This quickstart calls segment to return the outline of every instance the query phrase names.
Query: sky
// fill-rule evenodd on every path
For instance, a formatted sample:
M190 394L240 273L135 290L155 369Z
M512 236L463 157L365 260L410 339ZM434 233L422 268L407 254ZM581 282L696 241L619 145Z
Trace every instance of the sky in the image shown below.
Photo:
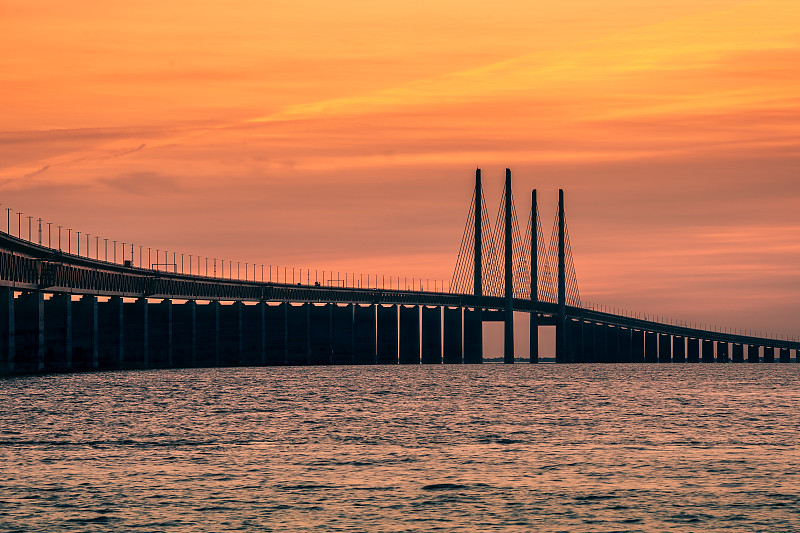
M518 217L528 217L530 189L537 188L545 233L549 232L559 189L563 187L576 272L583 301L695 323L800 337L800 4L795 0L621 0L380 2L362 0L275 2L259 0L141 2L0 0L0 205L90 235L188 254L259 264L450 281L472 193L475 167L482 168L489 211L497 210L505 168L512 169Z

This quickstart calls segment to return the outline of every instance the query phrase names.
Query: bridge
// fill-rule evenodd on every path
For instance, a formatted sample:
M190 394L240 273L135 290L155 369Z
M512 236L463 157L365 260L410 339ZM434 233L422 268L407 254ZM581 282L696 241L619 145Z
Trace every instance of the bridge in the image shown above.
M390 364L470 364L483 362L482 323L495 320L504 323L504 363L514 363L514 311L530 314L530 363L539 362L539 326L556 327L556 363L781 362L799 361L800 342L701 329L582 307L570 246L563 191L559 190L559 204L549 241L545 243L534 189L531 195L531 210L523 236L514 206L510 170L506 170L504 194L494 226L487 215L480 170L476 171L474 193L450 287L403 283L374 276L360 277L314 271L300 271L297 279L279 271L245 263L244 280L239 262L235 278L232 264L212 259L148 249L124 243L118 261L116 240L109 260L107 239L102 260L97 235L92 259L89 234L81 253L81 234L68 232L64 251L60 226L56 245L49 227L45 245L40 218L35 239L28 216L28 237L24 238L20 213L16 236L11 234L11 209L6 232L0 231L0 374L210 366Z

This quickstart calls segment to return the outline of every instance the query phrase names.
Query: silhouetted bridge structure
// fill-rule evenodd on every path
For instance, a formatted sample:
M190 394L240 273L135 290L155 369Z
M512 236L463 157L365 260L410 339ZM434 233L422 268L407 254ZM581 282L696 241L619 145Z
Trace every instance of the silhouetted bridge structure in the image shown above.
M513 311L530 313L530 362L539 361L539 326L556 326L556 362L783 362L798 361L799 342L700 329L583 308L572 263L562 190L549 244L543 238L534 189L526 236L519 230L511 192L511 174L507 169L503 200L494 227L488 222L479 169L473 199L449 291L385 287L385 279L353 280L347 287L338 278L312 282L306 270L306 284L271 280L257 279L233 279L215 274L200 275L200 258L194 273L191 255L187 274L182 255L180 273L175 253L160 263L161 251L143 267L141 246L137 266L132 245L129 260L116 262L116 241L112 261L99 259L99 240L95 240L95 259L89 257L90 240L86 235L85 255L72 253L71 234L67 252L62 251L60 227L58 248L42 245L40 218L38 242L32 242L29 217L28 240L22 238L21 218L17 237L7 232L0 232L0 374L65 371L210 366L361 364L439 364L482 363L483 357L482 322L499 320L505 324L504 362L515 362Z

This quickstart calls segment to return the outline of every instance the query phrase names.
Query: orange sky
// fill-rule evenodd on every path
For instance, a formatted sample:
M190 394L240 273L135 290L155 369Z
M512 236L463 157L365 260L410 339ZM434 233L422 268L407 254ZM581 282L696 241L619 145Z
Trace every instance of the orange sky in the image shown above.
M231 1L51 2L0 0L0 203L84 232L181 252L259 263L450 279L470 198L474 167L483 167L490 210L496 209L504 167L512 168L520 218L526 217L530 188L539 188L547 232L559 186L565 189L576 268L584 300L687 320L796 335L800 303L800 4L796 0L734 1L567 0L548 6L524 2L297 2Z

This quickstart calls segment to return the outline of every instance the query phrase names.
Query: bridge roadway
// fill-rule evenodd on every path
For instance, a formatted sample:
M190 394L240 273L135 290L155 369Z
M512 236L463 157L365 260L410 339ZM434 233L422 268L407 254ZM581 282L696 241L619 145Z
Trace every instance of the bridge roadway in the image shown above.
M342 362L396 362L409 362L481 362L483 353L470 345L482 343L476 320L502 320L505 298L435 292L309 285L223 279L140 268L68 254L0 232L0 342L3 354L0 373L104 368L101 343L110 338L118 355L112 367L183 366L202 364L225 365L225 309L215 308L215 317L207 326L215 327L214 356L202 363L197 356L203 305L192 308L190 326L179 324L183 311L171 301L250 302L283 303L282 355L270 361L267 337L269 309L262 309L259 326L261 340L252 341L250 364L313 364L312 345L317 345L318 363L337 363L334 326L343 304L349 311L353 325L344 327L352 338L348 349L353 356ZM612 361L691 361L702 345L704 360L728 360L728 343L733 344L733 361L743 361L743 346L749 347L749 359L771 361L777 349L780 361L789 361L789 350L800 350L799 342L696 329L569 306L565 307L571 347L566 362ZM373 349L366 347L361 358L355 357L357 308L370 305L374 311L371 335L376 338ZM536 314L539 325L557 325L557 304L514 298L514 310ZM239 306L238 319L230 323L235 334L228 344L239 354L226 364L249 364L242 353L247 342L243 316L253 313ZM292 341L292 303L305 304L305 340L294 346L306 356L290 357ZM191 356L172 358L183 349L173 344L187 340L180 331L191 329ZM312 317L318 304L332 304L326 324ZM109 338L109 305L96 299L107 296L114 305L111 316L120 315ZM158 362L148 356L148 348L167 343L166 352ZM314 339L313 321L330 332L326 340ZM392 306L395 318L382 318L381 306ZM123 355L125 348L144 354L135 361ZM434 317L426 308L444 309ZM88 336L90 345L81 347L82 336ZM395 327L387 329L380 324L395 321ZM608 354L625 352L620 359ZM170 303L165 308L152 300ZM166 326L157 322L163 314ZM417 310L409 315L408 307Z

